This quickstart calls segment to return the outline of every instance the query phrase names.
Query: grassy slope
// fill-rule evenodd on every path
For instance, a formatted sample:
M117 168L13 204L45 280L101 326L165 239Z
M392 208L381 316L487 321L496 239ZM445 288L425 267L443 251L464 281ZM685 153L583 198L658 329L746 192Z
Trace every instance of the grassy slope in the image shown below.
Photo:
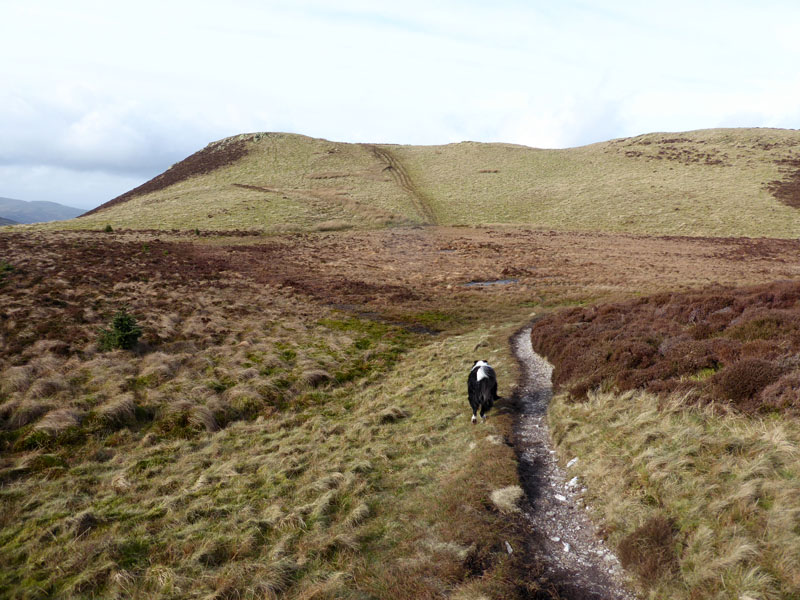
M798 211L774 199L767 184L786 177L777 161L794 157L800 144L800 132L764 129L719 129L676 134L651 134L565 150L542 150L506 144L461 143L442 146L379 146L393 157L408 176L412 190L367 146L339 143L287 134L257 134L246 137L249 154L238 162L78 220L51 227L100 228L109 222L115 227L138 228L300 230L355 227L364 228L429 221L431 211L439 224L522 223L563 230L599 230L657 234L797 237L800 233ZM240 188L237 183L266 189Z
M421 222L408 195L383 169L387 166L368 149L359 145L338 143L296 135L270 133L244 137L249 153L237 162L203 175L186 179L164 189L137 197L100 213L63 224L64 228L100 228L109 222L113 227L170 229L239 229L276 231L343 228L350 226L368 227ZM262 189L242 188L236 184L256 187Z
M529 223L561 230L593 230L685 235L794 237L800 234L800 214L772 197L764 183L781 178L774 160L790 155L800 143L800 132L773 130L706 130L677 134L652 134L564 150L536 150L520 146L468 142L447 146L422 147L402 146L393 148L417 183L434 201L434 210L443 223L463 224L490 223ZM765 149L763 144L776 144L775 148Z
M644 597L685 599L706 598L797 598L800 591L800 536L798 529L800 474L797 458L800 447L800 425L796 419L770 418L759 419L716 411L713 407L687 407L679 398L670 403L649 394L629 392L621 396L608 393L591 394L587 403L570 403L564 393L555 398L550 410L551 425L561 459L580 458L569 475L579 475L588 489L587 501L629 570L638 575Z

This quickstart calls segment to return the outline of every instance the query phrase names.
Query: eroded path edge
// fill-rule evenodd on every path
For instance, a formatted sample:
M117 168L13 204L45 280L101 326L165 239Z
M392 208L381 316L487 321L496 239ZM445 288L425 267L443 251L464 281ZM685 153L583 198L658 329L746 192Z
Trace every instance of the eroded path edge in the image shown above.
M531 342L531 328L525 327L510 338L511 349L520 366L520 377L513 398L518 409L514 427L514 442L519 461L520 481L527 497L522 506L528 533L528 552L545 567L537 583L558 598L581 599L622 599L631 600L636 597L624 585L625 575L617 558L600 538L587 514L582 497L584 489L581 482L559 466L551 443L547 418L547 408L552 396L551 376L553 368L545 359L534 352Z

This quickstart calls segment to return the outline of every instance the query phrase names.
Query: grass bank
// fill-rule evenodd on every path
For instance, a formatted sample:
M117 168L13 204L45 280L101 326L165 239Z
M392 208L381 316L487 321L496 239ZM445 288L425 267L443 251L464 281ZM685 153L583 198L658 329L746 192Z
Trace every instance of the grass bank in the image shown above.
M796 598L800 590L800 499L800 425L796 420L777 417L756 418L730 413L712 405L687 407L682 397L663 399L644 392L629 392L623 394L591 393L585 402L570 402L566 394L557 395L549 408L552 432L561 460L579 459L568 472L581 478L588 489L586 500L627 569L636 574L644 597L687 599Z
M554 380L559 390L550 407L550 424L560 457L565 463L577 457L569 473L580 477L588 489L588 501L625 567L637 575L642 593L650 598L796 598L800 592L800 499L800 424L797 419L800 402L800 284L787 281L747 288L717 288L697 292L667 293L629 301L560 311L538 321L533 328L533 346L555 364Z

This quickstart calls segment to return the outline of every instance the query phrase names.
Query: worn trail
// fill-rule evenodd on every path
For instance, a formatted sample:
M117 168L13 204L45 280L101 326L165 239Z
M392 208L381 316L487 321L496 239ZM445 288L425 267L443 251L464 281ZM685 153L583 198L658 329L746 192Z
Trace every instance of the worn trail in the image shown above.
M414 184L405 168L399 160L388 150L372 144L362 144L362 146L371 151L375 157L386 165L385 169L389 171L390 174L398 185L409 194L417 210L424 219L426 223L434 225L438 224L438 220L433 210L429 201Z
M547 420L547 407L552 396L551 376L553 367L532 349L529 327L515 334L511 341L512 349L521 367L521 379L515 391L515 400L520 408L514 430L515 444L520 463L521 482L526 494L523 510L530 531L528 552L545 568L539 582L542 587L560 598L579 599L631 599L635 598L623 585L624 574L617 558L600 539L586 513L582 497L582 482L572 477L558 465L551 445Z

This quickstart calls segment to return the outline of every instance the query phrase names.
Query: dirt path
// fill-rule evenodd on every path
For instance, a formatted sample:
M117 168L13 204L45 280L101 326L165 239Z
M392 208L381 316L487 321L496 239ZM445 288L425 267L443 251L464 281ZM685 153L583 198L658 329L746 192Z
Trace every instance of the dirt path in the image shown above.
M547 420L547 407L552 396L551 376L552 366L532 350L529 328L524 328L511 339L511 347L521 367L521 379L513 396L520 408L514 430L516 450L519 457L521 482L527 497L524 507L525 518L530 529L529 551L545 568L539 583L558 598L579 599L631 599L635 598L623 585L624 574L615 555L609 550L598 536L584 509L581 482L564 471L557 463L551 445Z
M437 225L438 221L429 202L420 191L416 188L404 167L390 151L375 145L369 144L362 144L363 147L369 150L382 162L386 164L386 168L398 185L408 193L411 197L415 207L426 222L432 225Z

